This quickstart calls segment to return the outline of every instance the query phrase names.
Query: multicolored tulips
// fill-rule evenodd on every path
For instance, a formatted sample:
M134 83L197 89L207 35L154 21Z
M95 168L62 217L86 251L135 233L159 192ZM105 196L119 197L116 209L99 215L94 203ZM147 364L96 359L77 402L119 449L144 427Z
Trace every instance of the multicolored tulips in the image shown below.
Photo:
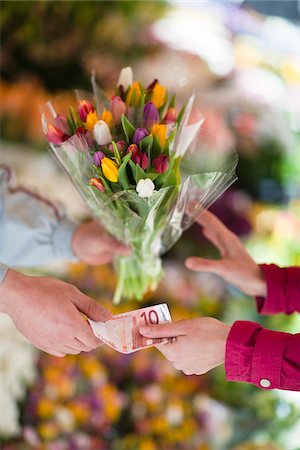
M165 174L173 163L170 144L175 135L172 131L168 132L170 123L176 123L176 114L174 106L174 95L169 102L166 88L155 78L146 89L138 81L134 81L131 67L126 67L121 70L114 94L108 102L97 103L97 107L92 101L83 99L76 103L76 107L70 107L70 117L60 115L56 116L53 123L49 124L46 133L48 141L55 145L60 145L72 137L71 145L83 153L90 151L90 160L99 176L90 179L89 184L102 192L110 187L114 192L117 187L124 189L133 189L135 184L139 196L146 198L151 196L155 188L156 178L158 187L165 179L159 175ZM150 177L140 181L140 177L148 173Z

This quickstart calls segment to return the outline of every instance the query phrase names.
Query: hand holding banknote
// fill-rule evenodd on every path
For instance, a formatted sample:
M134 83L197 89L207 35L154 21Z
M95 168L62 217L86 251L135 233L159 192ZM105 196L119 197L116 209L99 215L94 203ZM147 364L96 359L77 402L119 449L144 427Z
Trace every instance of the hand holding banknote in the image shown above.
M169 339L167 343L157 346L161 352L173 365L176 369L181 370L187 375L201 375L221 364L224 363L226 341L230 330L229 326L213 318L206 317L189 320L183 320L176 323L169 323L154 325L148 325L140 327L140 332L145 338L158 339Z
M106 344L118 351L122 353L131 353L144 348L158 344L167 342L167 339L161 338L148 338L141 335L138 329L143 325L162 324L171 322L171 316L167 304L160 304L127 312L122 314L114 315L111 319L104 322L96 322L90 319L89 322L96 337L97 337Z

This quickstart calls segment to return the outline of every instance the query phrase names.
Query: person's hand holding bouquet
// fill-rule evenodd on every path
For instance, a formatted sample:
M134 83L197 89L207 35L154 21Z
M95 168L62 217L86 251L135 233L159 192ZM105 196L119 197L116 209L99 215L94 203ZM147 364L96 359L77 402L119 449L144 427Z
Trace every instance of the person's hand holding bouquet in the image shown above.
M122 70L113 97L107 98L92 79L93 95L76 91L71 98L63 96L47 104L42 117L43 127L53 154L69 175L90 208L94 216L109 233L132 250L129 256L122 254L114 258L118 279L114 300L118 303L122 297L141 299L146 292L155 289L162 276L161 254L170 248L180 237L184 229L188 228L200 211L209 206L235 179L236 154L229 153L218 155L203 155L199 149L196 141L203 119L192 120L194 96L178 111L175 106L175 94L171 97L165 87L155 79L146 89L139 81L133 81L132 71L129 67ZM192 200L195 205L193 213L187 214L187 206ZM87 258L86 262L93 263L93 258Z

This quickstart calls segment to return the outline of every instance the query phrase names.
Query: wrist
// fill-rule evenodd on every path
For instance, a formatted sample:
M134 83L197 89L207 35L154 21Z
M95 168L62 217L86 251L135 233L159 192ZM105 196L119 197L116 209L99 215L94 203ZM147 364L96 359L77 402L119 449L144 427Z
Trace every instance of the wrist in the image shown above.
M232 327L228 325L221 322L220 324L219 339L220 356L220 360L219 365L222 364L224 364L225 360L226 350L226 344L231 328Z
M0 312L5 313L9 315L14 307L15 302L16 294L20 289L20 286L24 283L24 279L28 277L20 273L11 269L8 269L4 278L0 286Z
M258 297L266 297L267 293L267 287L266 278L264 273L262 269L258 264L257 266L257 270L255 287L255 291L254 295Z

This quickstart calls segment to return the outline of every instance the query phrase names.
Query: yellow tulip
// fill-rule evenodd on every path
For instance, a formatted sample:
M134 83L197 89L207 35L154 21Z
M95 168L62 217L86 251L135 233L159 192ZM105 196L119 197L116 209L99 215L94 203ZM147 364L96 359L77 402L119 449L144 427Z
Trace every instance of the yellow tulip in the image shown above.
M152 91L150 100L155 106L158 109L162 106L165 100L166 94L166 88L158 83L156 83Z
M152 128L151 133L153 136L156 135L162 147L163 149L164 147L166 142L166 138L167 130L166 125L160 124L154 124Z
M110 181L113 182L117 182L118 180L118 165L112 160L110 158L104 157L101 162L101 165L104 176Z
M126 104L127 106L131 105L138 106L141 94L141 89L138 81L134 81L131 86L128 92L126 99ZM133 98L134 95L134 100ZM132 102L133 99L133 104Z
M104 110L102 113L101 117L100 119L104 121L110 127L108 128L112 128L113 122L113 116L111 112L112 111Z
M87 116L85 124L85 126L89 131L93 131L94 127L98 120L97 113L96 111L90 111Z

